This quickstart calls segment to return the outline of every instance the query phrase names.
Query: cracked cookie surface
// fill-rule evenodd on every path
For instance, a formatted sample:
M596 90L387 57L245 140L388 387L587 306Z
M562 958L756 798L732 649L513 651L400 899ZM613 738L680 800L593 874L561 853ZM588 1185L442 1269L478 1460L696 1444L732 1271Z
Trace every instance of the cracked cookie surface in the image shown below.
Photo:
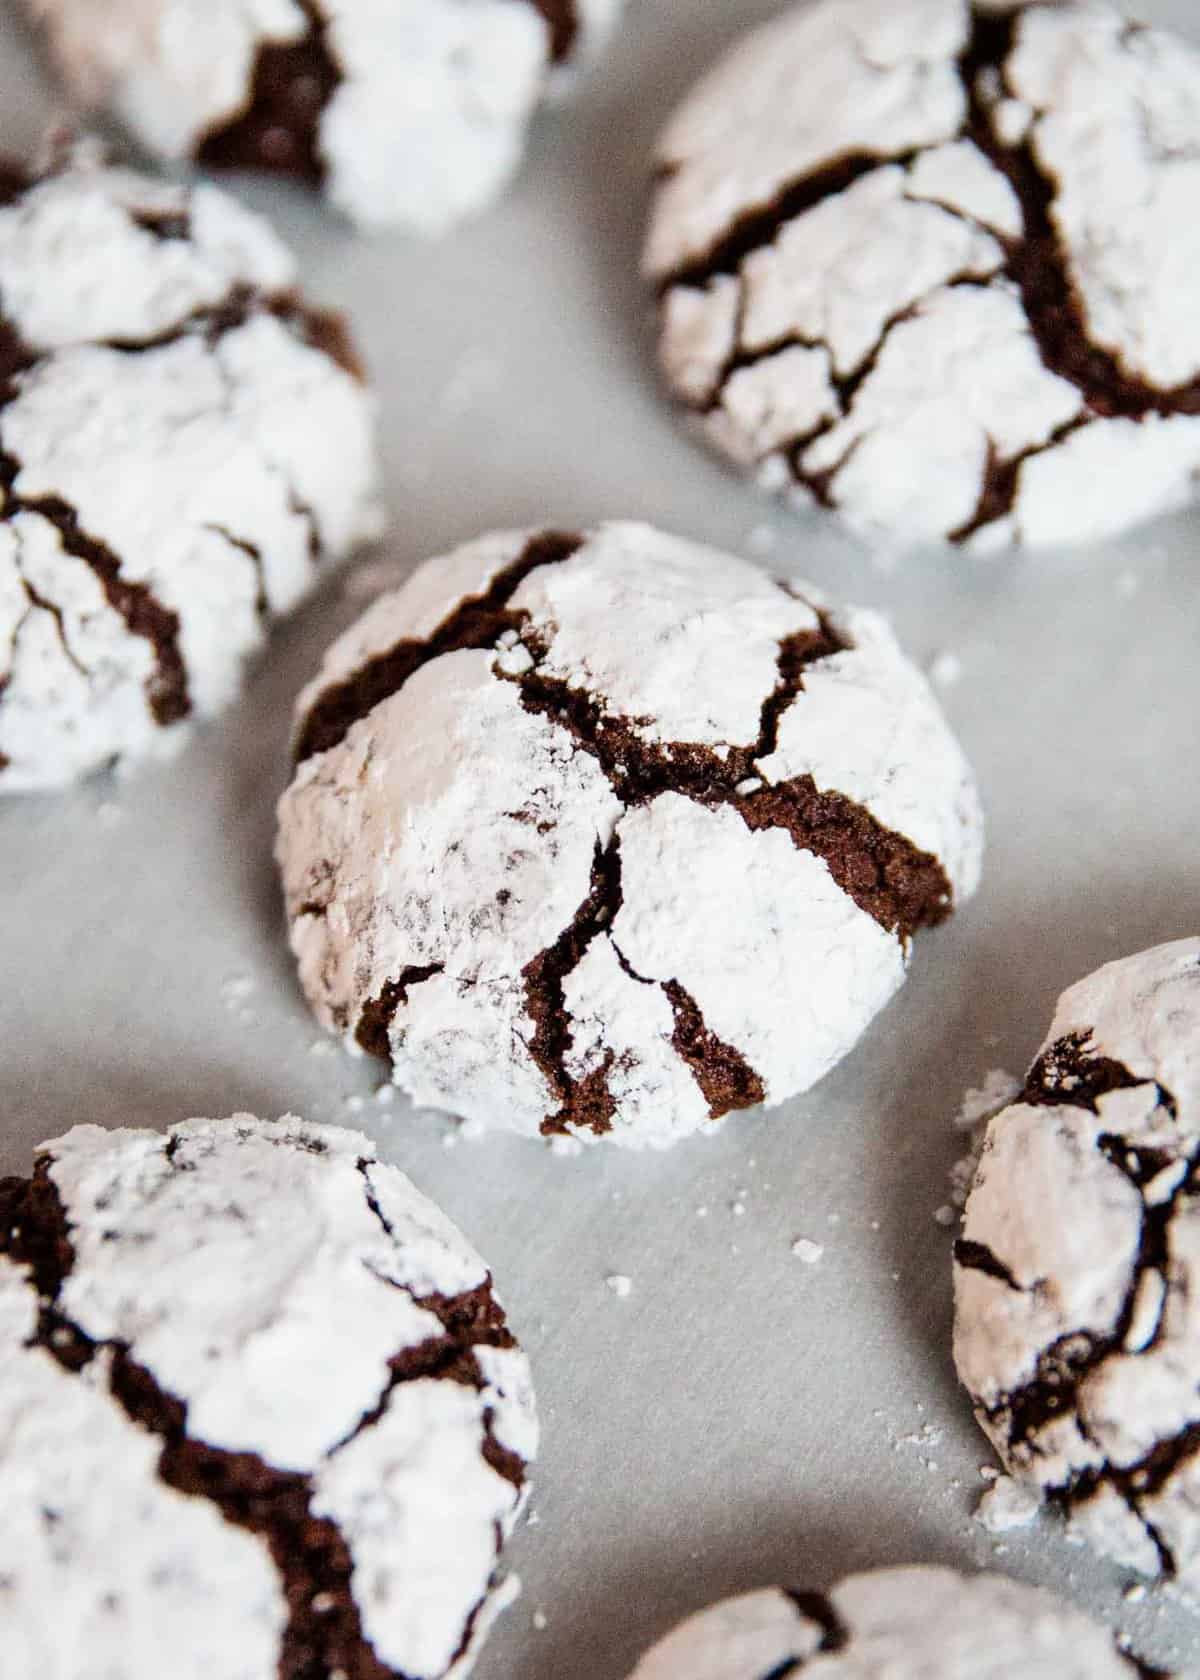
M262 647L270 621L298 604L322 568L379 531L373 405L340 320L309 308L295 290L294 260L265 224L210 187L183 190L110 166L84 148L39 179L16 181L0 197L0 791L58 787L111 763L173 750L189 717L211 716L238 693L246 659Z
M335 645L297 706L297 772L281 803L277 849L300 980L323 1025L392 1060L393 1078L418 1101L492 1127L661 1147L760 1101L775 1105L812 1085L851 1048L904 979L913 933L944 918L977 885L982 824L972 776L927 686L876 614L824 607L803 586L642 525L613 523L589 533L492 534L420 569L404 588L383 597Z
M684 101L658 145L660 175L643 265L660 294L660 357L669 385L710 441L769 488L837 511L852 527L903 542L941 539L978 547L1094 541L1194 500L1200 480L1200 235L1192 209L1200 196L1200 52L1167 33L1132 25L1106 0L1000 9L959 0L920 0L900 12L890 0L819 0L751 33Z
M359 1134L289 1119L270 1123L242 1115L226 1121L189 1121L163 1134L82 1126L40 1150L31 1179L0 1179L0 1501L0 1587L6 1659L14 1674L110 1674L114 1680L157 1680L168 1649L177 1680L434 1680L467 1674L491 1620L512 1594L497 1575L500 1549L518 1510L538 1431L527 1363L508 1329L485 1265L441 1212Z
M370 0L107 0L100 16L93 0L23 0L45 31L53 60L70 94L86 109L111 108L158 156L195 159L207 166L263 169L300 178L322 189L341 210L365 226L400 224L431 234L482 208L499 193L519 164L526 131L539 105L579 65L599 50L617 18L623 0Z
M783 1680L807 1674L833 1680L1008 1680L1018 1674L1027 1680L1148 1680L1155 1672L1118 1651L1111 1635L1048 1593L993 1575L964 1576L942 1568L912 1567L877 1571L847 1578L826 1595L810 1591L761 1590L723 1601L689 1618L656 1645L635 1669L629 1680Z
M1149 1575L1162 1574L1200 1585L1200 999L1200 939L1174 943L1107 966L1062 995L1050 1034L1019 1099L991 1121L956 1249L955 1359L982 1426L1011 1472L1067 1511L1072 1528L1115 1560Z

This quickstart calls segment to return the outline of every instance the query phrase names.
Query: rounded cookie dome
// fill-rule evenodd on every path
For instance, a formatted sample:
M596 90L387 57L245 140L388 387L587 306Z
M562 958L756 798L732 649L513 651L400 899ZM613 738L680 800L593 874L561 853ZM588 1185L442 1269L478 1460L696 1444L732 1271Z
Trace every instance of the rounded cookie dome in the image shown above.
M277 849L301 983L323 1024L392 1062L394 1079L419 1102L518 1132L663 1146L753 1103L777 1104L814 1083L849 1050L904 979L912 936L973 892L979 872L982 821L970 772L927 686L876 614L825 607L804 586L644 525L614 523L585 534L493 534L421 569L404 588L382 597L334 647L298 705L298 768L280 806Z
M620 11L621 0L317 0L104 0L23 0L43 28L65 88L84 109L109 108L157 155L217 167L243 167L292 175L321 188L338 208L365 226L399 224L432 234L481 209L500 192L519 164L528 128L541 102L602 46Z
M1063 993L1048 1037L1019 1098L990 1122L956 1250L954 1357L981 1424L1012 1474L1065 1507L1073 1530L1127 1567L1200 1584L1200 1061L1200 940L1190 938L1108 965Z
M688 1619L648 1652L629 1680L782 1680L810 1673L821 1680L1013 1680L1136 1680L1152 1672L1119 1651L1111 1635L1053 1596L996 1575L964 1576L943 1568L912 1567L883 1570L846 1578L828 1596L810 1591L762 1590L724 1601Z
M358 1134L289 1118L273 1124L244 1115L225 1121L190 1121L161 1133L82 1126L41 1148L30 1180L0 1180L0 1576L6 1660L14 1674L114 1674L125 1680L159 1680L169 1650L173 1680L289 1680L340 1673L363 1680L458 1680L467 1673L492 1618L512 1594L496 1575L501 1547L519 1508L538 1433L527 1364L508 1329L485 1264L444 1216Z
M91 151L77 151L45 177L0 182L0 791L56 788L107 765L172 750L189 719L210 716L236 697L247 658L262 647L269 622L296 606L322 569L379 531L374 406L340 320L311 309L295 289L295 262L267 225L209 186L188 191L103 164Z
M834 510L854 527L904 543L944 539L977 547L1092 542L1195 499L1200 478L1200 315L1195 306L1200 237L1193 208L1200 193L1200 51L1166 32L1134 26L1107 0L1001 6L957 0L820 0L792 9L742 40L683 103L664 132L644 267L660 293L661 361L671 389L718 448L772 489Z

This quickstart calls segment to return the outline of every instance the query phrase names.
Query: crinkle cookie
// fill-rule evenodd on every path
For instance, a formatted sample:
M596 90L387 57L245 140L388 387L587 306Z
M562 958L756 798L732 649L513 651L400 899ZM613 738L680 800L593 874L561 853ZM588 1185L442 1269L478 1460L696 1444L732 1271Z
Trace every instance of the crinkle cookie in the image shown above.
M82 151L41 179L0 179L0 791L56 787L113 762L171 750L188 718L210 716L237 695L246 658L262 646L269 621L298 604L325 565L379 530L373 406L340 319L311 310L295 290L295 263L266 225L208 186L186 192L104 164Z
M520 161L527 129L539 105L575 67L600 50L623 0L325 0L103 0L23 0L44 29L54 63L74 100L85 109L110 108L156 155L219 167L248 167L292 175L322 188L341 210L365 226L400 224L431 234L482 208L502 190Z
M659 145L659 182L644 265L661 292L661 359L670 385L714 444L769 487L838 511L853 527L903 542L939 539L986 548L1093 541L1194 499L1200 482L1200 219L1200 53L1172 35L1131 24L1105 0L1059 5L1021 4L1005 11L959 0L825 0L793 9L743 40L679 108Z
M684 1622L645 1655L629 1680L777 1680L809 1674L822 1680L1016 1680L1150 1680L1158 1673L1119 1651L1111 1635L1051 1595L995 1575L963 1576L943 1568L910 1566L848 1577L827 1596L813 1591L761 1590L721 1602Z
M823 607L803 585L767 576L748 563L636 524L613 523L586 534L492 534L422 568L404 588L384 596L333 647L298 705L298 770L281 803L277 851L302 984L323 1025L391 1061L394 1080L418 1101L496 1128L663 1147L740 1107L779 1103L810 1086L848 1052L904 979L912 936L974 891L979 871L982 821L970 772L929 689L876 614Z
M188 1121L165 1134L82 1126L40 1150L31 1180L0 1180L0 1591L6 1675L59 1679L162 1680L166 1652L171 1680L390 1680L434 1680L467 1674L492 1618L514 1593L496 1574L500 1547L519 1507L538 1432L527 1363L508 1330L485 1265L448 1220L359 1134L289 1118L274 1124L243 1115L227 1121Z
M1110 964L1066 992L1021 1097L991 1122L956 1252L955 1360L983 1428L1013 1475L1041 1490L1068 1513L1072 1527L1107 1555L1148 1575L1166 1574L1200 1586L1200 941L1193 938Z

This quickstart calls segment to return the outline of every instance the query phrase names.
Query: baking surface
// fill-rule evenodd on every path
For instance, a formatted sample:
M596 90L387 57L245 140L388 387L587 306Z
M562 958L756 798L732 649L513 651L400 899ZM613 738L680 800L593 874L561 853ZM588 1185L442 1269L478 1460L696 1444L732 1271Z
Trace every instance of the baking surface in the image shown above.
M456 1219L487 1256L536 1371L546 1439L532 1509L510 1552L526 1591L485 1648L479 1680L623 1680L643 1647L680 1616L720 1595L779 1580L823 1587L854 1568L917 1562L996 1567L1054 1588L1130 1634L1143 1655L1200 1673L1200 1613L1164 1590L1128 1601L1129 1577L1068 1544L1053 1520L995 1539L971 1519L990 1455L955 1384L950 1353L950 1233L934 1219L965 1141L951 1124L965 1091L994 1067L1024 1073L1063 987L1106 959L1200 930L1196 514L1170 520L1097 551L969 561L958 555L873 556L823 521L776 511L689 440L656 390L651 329L636 270L651 140L672 104L737 29L778 9L767 0L637 0L613 54L577 102L543 120L516 192L494 212L439 244L359 238L297 192L260 182L239 189L299 247L315 297L349 311L379 388L393 532L372 558L348 571L280 632L237 709L198 735L176 763L62 796L0 803L0 864L7 891L0 1025L0 1172L26 1172L33 1144L78 1122L151 1124L242 1109L360 1125ZM492 525L582 524L607 516L640 517L800 572L837 597L887 610L910 654L942 674L944 702L980 778L991 824L983 890L948 926L918 940L910 983L844 1065L807 1097L656 1157L595 1150L569 1160L517 1139L460 1140L446 1119L376 1102L382 1067L345 1057L306 1015L286 947L271 848L293 696L372 585ZM56 110L21 28L0 11L0 149L27 154ZM1200 37L1192 0L1140 0L1139 15ZM814 1264L791 1252L800 1237L824 1248ZM624 1298L605 1279L632 1279Z

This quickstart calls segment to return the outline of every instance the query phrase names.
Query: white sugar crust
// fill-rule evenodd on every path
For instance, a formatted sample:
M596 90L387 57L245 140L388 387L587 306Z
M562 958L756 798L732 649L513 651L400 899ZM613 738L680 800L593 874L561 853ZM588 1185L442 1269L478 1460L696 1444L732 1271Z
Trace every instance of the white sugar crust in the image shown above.
M634 524L615 524L586 535L572 557L531 571L504 606L522 622L498 648L443 653L351 727L342 742L303 761L280 805L279 856L301 982L322 1023L352 1039L367 1007L402 982L389 1037L395 1078L418 1102L534 1136L560 1103L539 1059L526 968L558 941L590 894L598 851L619 848L623 899L619 914L565 964L566 1073L580 1081L607 1065L614 1141L659 1147L709 1124L709 1103L673 1042L678 1024L661 987L675 979L699 1006L710 1031L748 1060L773 1104L809 1086L848 1050L904 978L906 946L850 900L823 862L778 829L752 833L739 816L670 794L626 810L597 759L556 719L522 705L521 671L568 687L654 752L683 741L720 756L757 742L764 704L776 692L781 641L821 631L812 593L732 558ZM940 858L960 900L978 881L982 821L971 775L923 679L906 663L879 619L834 614L856 650L809 666L759 772L768 782L811 773L822 790L842 793ZM337 642L298 704L298 727L327 684L341 684L396 642L430 635L525 551L530 536L506 533L426 566Z
M366 228L400 225L432 235L486 206L503 189L521 160L527 127L549 91L564 92L578 67L597 55L620 12L620 0L590 0L578 6L579 28L568 65L552 67L550 28L533 0L362 0L320 0L325 47L337 66L338 81L317 122L316 147L331 202ZM256 61L261 47L299 43L309 34L309 20L295 0L104 0L25 0L43 24L66 85L84 105L109 107L159 156L180 159L194 154L208 136L235 121L251 103Z
M272 1671L287 1612L268 1547L259 1537L227 1524L213 1507L172 1490L155 1473L162 1443L130 1421L107 1393L107 1355L78 1375L70 1375L44 1350L28 1345L37 1319L37 1295L17 1266L0 1256L0 1504L0 1610L3 1614L5 1667L13 1674L64 1680L86 1672L126 1680L150 1680L161 1672L163 1651L172 1651L172 1674L180 1680L251 1680Z
M953 139L963 118L966 100L953 62L966 40L966 9L954 0L918 0L901 16L889 0L839 2L792 9L746 36L694 89L668 123L656 149L659 163L670 170L657 195L645 256L645 271L656 280L704 255L744 213L768 204L783 187L844 156L867 152L886 157ZM805 85L821 88L821 98L796 97Z
M638 976L660 982L677 981L696 1001L711 1033L738 1050L763 1080L766 1103L773 1105L816 1083L845 1053L904 982L905 948L837 886L825 861L802 849L781 829L752 833L732 809L713 810L668 793L625 816L619 827L626 899L612 926L612 944Z
M1137 1667L1119 1653L1110 1634L1047 1593L994 1575L963 1576L947 1569L914 1567L878 1571L848 1578L830 1592L829 1603L843 1636L836 1647L823 1649L824 1629L783 1591L769 1588L724 1601L687 1619L642 1658L629 1680L766 1680L792 1663L797 1674L818 1673L825 1680L967 1680L1005 1680L1018 1673L1029 1680L1132 1680Z
M313 1513L338 1522L354 1562L352 1589L368 1636L381 1660L420 1680L466 1674L471 1622L487 1614L502 1536L515 1518L520 1492L482 1456L488 1434L527 1462L537 1453L537 1422L527 1363L518 1348L481 1350L481 1389L433 1376L392 1385L389 1363L445 1335L429 1297L455 1298L490 1282L484 1263L444 1215L358 1133L286 1119L272 1124L242 1115L227 1121L190 1121L161 1134L83 1126L42 1147L67 1220L74 1261L57 1303L67 1320L96 1342L121 1346L170 1395L186 1404L188 1438L311 1477ZM17 1488L37 1528L39 1491L61 1482L70 1532L97 1537L97 1557L111 1557L119 1605L109 1635L115 1652L126 1637L136 1657L110 1671L124 1680L152 1680L169 1616L198 1629L196 1662L185 1673L253 1680L272 1669L285 1614L275 1568L262 1541L226 1524L215 1506L173 1493L154 1477L160 1443L128 1422L95 1370L69 1376L41 1349L19 1356L65 1410L61 1427L16 1426L28 1391L6 1371L0 1390L0 1484ZM64 1583L61 1639L83 1640L108 1579L71 1551L53 1559ZM0 1336L14 1345L31 1333L31 1305L0 1287ZM87 1480L112 1441L114 1461L100 1512ZM170 1565L162 1582L139 1565L163 1545ZM128 1559L117 1541L130 1524ZM0 1259L0 1286L15 1270ZM30 1578L18 1575L23 1604ZM110 1522L111 1544L97 1531Z
M315 583L320 562L339 558L379 530L373 400L355 378L264 307L214 337L186 323L248 289L266 299L293 281L293 262L264 225L214 190L165 187L81 155L0 210L0 286L6 317L36 357L0 411L0 445L15 465L14 491L22 502L67 504L84 535L107 548L119 568L119 584L143 585L178 623L177 640L192 716L207 717L236 697L246 660L262 646L268 620L293 608ZM56 788L111 762L160 753L182 726L156 718L148 693L157 655L149 637L130 627L91 563L64 552L59 531L35 508L0 523L0 789ZM184 231L164 237L140 225L138 219L179 219Z
M977 1405L978 1415L1014 1474L1041 1488L1061 1487L1082 1471L1096 1470L1103 1480L1097 1496L1073 1508L1072 1521L1098 1549L1134 1567L1158 1574L1161 1558L1142 1516L1167 1543L1181 1579L1200 1582L1200 1529L1193 1519L1197 1473L1189 1455L1134 1500L1103 1482L1109 1467L1129 1471L1200 1421L1196 1398L1200 1378L1200 1215L1187 1177L1200 1145L1200 939L1175 942L1108 965L1062 995L1044 1050L1067 1038L1084 1041L1084 1055L1119 1063L1136 1083L1097 1097L1095 1114L1082 1105L1015 1103L992 1120L964 1220L963 1237L992 1251L1017 1285L962 1264L956 1270L955 1356L961 1379ZM1068 1404L1029 1441L1010 1441L1006 1419L1009 1397L1034 1380L1046 1350L1066 1345L1089 1357ZM1161 1223L1165 1261L1142 1258L1142 1232L1149 1218ZM1137 1188L1112 1140L1156 1163Z
M1200 247L1193 207L1200 192L1200 53L1159 29L1134 29L1108 0L1059 7L1023 6L1000 97L985 95L988 119L1004 144L1024 145L1055 192L1051 214L1088 340L1148 391L1134 411L1051 370L1006 266L1025 232L1022 207L1009 180L966 133L966 101L956 61L970 28L967 0L923 0L920 19L884 0L822 0L793 9L745 38L683 102L659 143L660 179L646 246L645 271L663 290L659 355L666 378L710 442L768 487L829 504L858 532L904 545L952 538L983 551L1097 541L1194 501L1200 481L1200 416L1170 410L1171 394L1200 380L1200 324L1191 300ZM794 186L849 161L862 166L854 178L797 209L754 249L706 268L714 251ZM822 393L812 358L821 353L847 386ZM999 469L1013 486L1011 508L984 499ZM781 364L779 350L808 350Z
M883 826L904 834L923 850L940 859L960 903L974 895L980 881L982 812L974 779L923 674L904 656L887 621L875 612L852 608L830 611L831 622L851 645L805 673L803 704L783 714L776 753L759 760L759 770L770 783L808 774L821 792L837 792L858 802ZM852 765L847 763L844 745L847 735L859 744Z
M755 740L763 701L776 687L779 644L785 637L819 631L819 617L809 602L756 568L687 540L632 524L612 523L595 532L578 558L536 570L513 595L511 609L529 614L525 643L546 648L538 658L538 673L602 697L605 714L631 719L635 736L646 743L685 742L721 748Z

